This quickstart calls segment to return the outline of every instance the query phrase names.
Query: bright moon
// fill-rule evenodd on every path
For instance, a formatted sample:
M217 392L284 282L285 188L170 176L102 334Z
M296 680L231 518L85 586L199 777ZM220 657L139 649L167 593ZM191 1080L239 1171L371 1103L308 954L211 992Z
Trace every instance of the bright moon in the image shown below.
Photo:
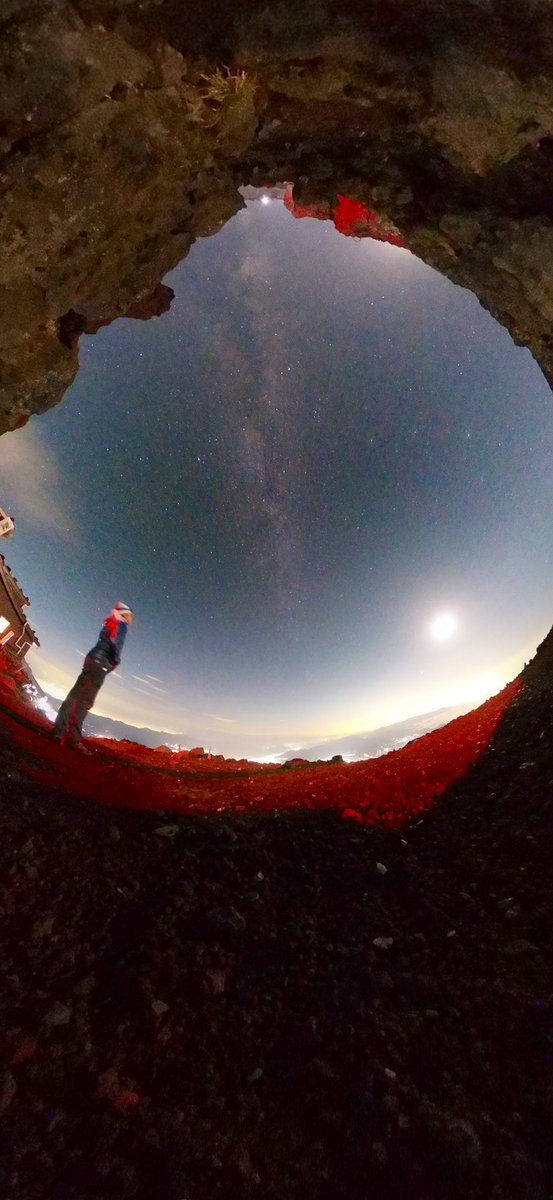
M431 628L431 632L436 639L441 641L449 639L457 629L457 622L453 616L449 614L443 614L436 617L432 623Z

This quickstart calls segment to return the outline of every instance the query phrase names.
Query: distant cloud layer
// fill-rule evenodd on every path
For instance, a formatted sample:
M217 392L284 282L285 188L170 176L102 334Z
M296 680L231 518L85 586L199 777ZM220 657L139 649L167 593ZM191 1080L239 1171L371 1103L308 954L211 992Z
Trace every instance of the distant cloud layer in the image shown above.
M68 537L74 537L75 529L60 496L61 478L59 467L51 450L45 450L40 435L31 424L23 429L6 435L0 439L0 474L2 493L0 500L3 507L8 506L17 524L18 517L27 519L40 528L56 531Z
M144 676L132 675L132 678L136 680L137 682L146 684L148 688L152 689L153 691L168 694L166 689L160 687L150 682L150 679L155 678L150 676ZM136 689L139 690L144 691L144 689Z

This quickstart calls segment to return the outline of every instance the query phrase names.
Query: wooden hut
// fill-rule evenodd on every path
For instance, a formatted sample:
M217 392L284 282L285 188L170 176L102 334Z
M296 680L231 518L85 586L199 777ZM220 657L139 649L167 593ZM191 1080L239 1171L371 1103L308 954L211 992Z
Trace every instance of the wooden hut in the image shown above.
M0 647L8 649L19 659L23 659L29 648L34 644L38 646L39 642L23 611L30 603L29 598L25 596L16 579L6 563L4 556L0 554Z

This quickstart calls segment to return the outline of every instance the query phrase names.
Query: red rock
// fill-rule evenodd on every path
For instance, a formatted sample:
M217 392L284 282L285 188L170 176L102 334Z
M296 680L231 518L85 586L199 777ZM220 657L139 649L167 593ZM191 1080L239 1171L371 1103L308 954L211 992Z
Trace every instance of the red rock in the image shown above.
M10 1071L4 1072L0 1084L0 1114L6 1111L12 1102L17 1090L17 1085L14 1076Z
M38 1044L36 1039L29 1037L20 1038L15 1047L11 1062L12 1065L18 1065L34 1057Z

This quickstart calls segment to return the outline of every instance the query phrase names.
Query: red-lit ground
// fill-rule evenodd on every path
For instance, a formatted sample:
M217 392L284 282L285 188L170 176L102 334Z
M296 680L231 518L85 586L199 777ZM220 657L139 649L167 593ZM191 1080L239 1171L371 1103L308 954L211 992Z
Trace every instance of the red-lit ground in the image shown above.
M352 764L304 765L291 769L214 757L204 759L160 749L154 750L129 742L89 739L84 743L92 752L89 758L54 744L49 738L51 723L26 704L7 659L0 660L0 703L6 730L25 756L27 775L45 787L61 786L65 793L111 805L185 813L242 812L268 812L291 808L312 809L333 808L348 818L364 823L398 825L425 811L456 780L464 775L488 745L503 713L522 688L519 678L477 709L399 750L374 760Z
M47 738L48 723L24 704L12 672L0 675L0 721L1 1035L0 1112L6 1150L0 1166L0 1196L19 1200L348 1200L550 1200L553 1171L553 880L553 651L549 638L521 678L479 710L373 763L274 769L210 760L192 761L126 744L90 741L90 758L59 748Z

